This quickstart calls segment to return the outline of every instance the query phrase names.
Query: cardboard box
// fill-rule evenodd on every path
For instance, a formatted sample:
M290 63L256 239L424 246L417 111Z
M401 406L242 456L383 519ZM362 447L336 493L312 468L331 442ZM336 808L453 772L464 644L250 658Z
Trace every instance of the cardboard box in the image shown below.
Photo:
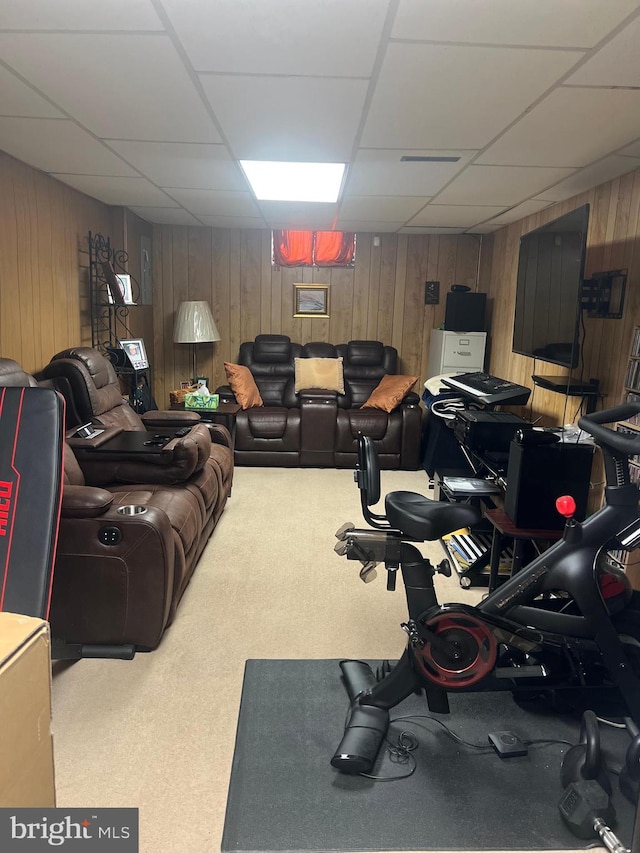
M0 611L0 807L55 807L53 744L51 732L51 657L49 624L40 619Z

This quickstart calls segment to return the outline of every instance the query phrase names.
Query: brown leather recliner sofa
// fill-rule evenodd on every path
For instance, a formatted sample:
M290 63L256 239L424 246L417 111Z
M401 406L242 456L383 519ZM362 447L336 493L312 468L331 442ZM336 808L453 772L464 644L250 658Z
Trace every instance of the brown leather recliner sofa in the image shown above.
M50 615L52 635L57 641L77 649L80 656L131 657L135 651L155 649L175 615L179 603L228 497L233 467L230 444L218 446L222 466L215 461L209 428L196 422L185 436L173 437L153 459L147 455L111 455L100 451L101 444L123 432L122 427L111 423L96 439L74 437L75 429L67 431L63 495ZM11 359L0 359L0 385L52 385L69 397L69 385L66 376L33 378Z
M418 395L409 391L392 412L374 408L361 408L384 376L397 374L398 350L379 341L354 341L337 345L321 342L302 344L292 342L288 336L264 334L240 345L238 363L249 369L259 390L264 405L244 409L236 415L235 464L289 467L303 466L353 468L357 460L357 434L361 432L372 437L382 468L415 470L419 465L422 424L422 412ZM295 390L295 358L342 358L344 378L344 393L314 388ZM223 402L235 402L236 398L228 385L217 389Z

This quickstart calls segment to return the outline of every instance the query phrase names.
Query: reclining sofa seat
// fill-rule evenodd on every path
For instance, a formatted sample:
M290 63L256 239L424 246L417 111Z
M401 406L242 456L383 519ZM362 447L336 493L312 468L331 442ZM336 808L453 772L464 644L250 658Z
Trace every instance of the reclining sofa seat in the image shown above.
M182 426L195 426L201 419L195 412L151 411L141 416L135 412L121 394L118 378L110 361L97 350L85 346L67 349L53 356L48 365L38 374L37 379L52 380L67 399L68 410L73 412L74 421L67 423L69 427L89 422L107 427L118 427L125 430L175 430ZM211 439L208 463L202 469L198 476L190 479L189 487L200 491L206 510L208 530L204 534L209 535L220 517L231 490L234 466L230 435L224 426L207 423ZM108 468L103 459L94 465L90 457L83 460L83 470L93 483L102 484L113 481L136 482L145 474L134 469L134 477L126 476L131 470L130 466L114 465Z
M355 467L357 459L357 435L360 430L373 438L381 467L415 470L419 463L422 414L417 393L408 393L400 405L390 413L377 409L360 409L385 374L395 374L397 370L397 350L378 341L357 341L336 345L323 342L313 342L302 345L291 342L288 336L264 334L240 345L238 362L250 369L265 405L240 411L236 418L235 460L237 464L279 466ZM295 391L295 358L334 358L343 357L345 394L313 388ZM223 401L234 401L233 393L227 385L217 389Z
M65 450L63 496L50 613L52 634L56 640L98 649L129 646L142 650L157 648L165 629L171 623L209 534L214 511L207 510L201 491L196 485L200 471L182 483L102 483L89 485L71 446L67 443ZM52 380L37 381L11 359L0 359L0 385L31 387L41 385L56 387ZM198 453L198 467L208 465L209 433L204 425L195 425L193 437L172 440L174 445L184 442L192 454L194 441L204 447L205 453ZM142 506L145 511L135 515L122 515L117 509L132 505ZM156 470L150 473L156 479L163 475ZM136 467L143 472L143 462Z

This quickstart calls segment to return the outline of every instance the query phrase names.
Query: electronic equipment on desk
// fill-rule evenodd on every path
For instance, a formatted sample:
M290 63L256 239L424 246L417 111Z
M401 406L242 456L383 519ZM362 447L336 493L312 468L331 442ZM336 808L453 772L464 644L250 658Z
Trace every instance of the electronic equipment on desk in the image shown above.
M461 392L476 402L488 406L503 404L518 405L526 405L531 393L530 389L504 379L499 378L483 372L473 372L460 374L442 379L443 384Z
M468 450L475 453L485 453L489 451L499 451L508 452L510 443L517 432L524 432L532 426L519 416L509 412L501 412L477 410L465 410L456 414L454 426L454 433L460 444Z

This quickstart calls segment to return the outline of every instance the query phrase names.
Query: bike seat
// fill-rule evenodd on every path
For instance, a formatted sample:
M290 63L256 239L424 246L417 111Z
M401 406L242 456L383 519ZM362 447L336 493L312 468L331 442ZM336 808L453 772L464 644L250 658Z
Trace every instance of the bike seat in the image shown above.
M394 491L385 496L385 513L390 525L415 540L422 541L434 541L458 529L472 526L480 521L481 513L476 507L466 504L435 501L416 493L405 491Z

